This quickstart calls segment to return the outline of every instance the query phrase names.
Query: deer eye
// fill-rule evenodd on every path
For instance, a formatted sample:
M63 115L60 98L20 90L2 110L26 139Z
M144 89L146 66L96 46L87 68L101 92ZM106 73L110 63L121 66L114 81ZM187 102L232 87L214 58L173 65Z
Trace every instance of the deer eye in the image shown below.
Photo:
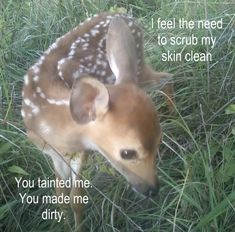
M120 154L122 158L123 159L128 160L132 159L137 158L137 152L135 150L131 150L125 149L123 150L121 150Z

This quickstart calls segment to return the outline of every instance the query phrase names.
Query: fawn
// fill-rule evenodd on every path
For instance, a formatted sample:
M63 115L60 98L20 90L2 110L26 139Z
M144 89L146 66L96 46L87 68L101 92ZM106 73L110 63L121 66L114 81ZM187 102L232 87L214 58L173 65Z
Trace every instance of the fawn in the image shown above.
M171 79L170 73L156 72L144 62L143 51L142 31L134 19L124 14L103 13L87 20L60 38L45 51L36 64L32 66L24 77L23 100L21 113L25 123L28 137L35 145L52 159L54 166L56 177L62 180L72 177L73 181L79 178L86 155L85 150L95 150L102 154L111 164L115 168L123 175L136 191L148 196L152 196L157 192L158 186L155 161L161 138L161 132L158 115L150 99L138 86L166 83L163 89L165 93L171 95L173 91L172 84L166 82ZM73 204L71 206L74 212L76 228L81 222L81 205ZM57 193L62 192L71 196L81 195L82 189L73 187L72 189L56 189ZM168 98L168 104L171 108L172 101Z

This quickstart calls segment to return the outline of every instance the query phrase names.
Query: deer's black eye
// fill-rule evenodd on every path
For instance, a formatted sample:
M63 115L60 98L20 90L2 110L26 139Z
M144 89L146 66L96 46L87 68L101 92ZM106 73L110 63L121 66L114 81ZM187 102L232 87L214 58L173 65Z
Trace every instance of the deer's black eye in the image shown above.
M125 149L123 150L121 150L120 154L122 158L123 159L128 160L132 159L137 158L137 152L135 150L131 150Z

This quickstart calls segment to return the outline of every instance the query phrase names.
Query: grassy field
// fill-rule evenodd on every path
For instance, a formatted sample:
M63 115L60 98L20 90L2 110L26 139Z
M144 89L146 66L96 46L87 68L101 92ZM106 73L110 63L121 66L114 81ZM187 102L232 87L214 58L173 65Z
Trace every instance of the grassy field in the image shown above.
M0 4L0 165L0 231L12 232L45 231L73 231L73 219L71 211L66 219L59 223L52 220L41 220L41 213L45 208L58 209L57 205L21 204L19 192L34 195L54 194L54 189L25 189L16 187L15 176L30 179L53 177L52 165L26 138L20 113L23 76L27 70L55 39L76 26L87 17L95 13L117 9L126 10L140 21L145 30L145 53L147 62L151 63L156 69L174 74L176 111L172 116L165 113L165 107L161 92L152 89L149 93L161 115L161 124L163 132L163 142L160 148L159 172L161 185L159 197L143 201L128 187L124 178L111 167L101 156L91 155L83 175L95 186L88 193L90 201L84 212L84 225L87 231L145 231L149 232L166 231L215 231L224 232L235 231L235 126L234 122L235 102L235 4L228 0L223 1L211 0L186 1L154 0L120 1L96 0L92 1L64 0L3 0ZM189 20L199 20L203 19L216 20L223 19L223 28L210 30L202 29L185 30L181 29L158 30L156 23L159 17L163 19L182 18ZM157 36L160 32L168 36L184 36L193 33L199 37L209 34L218 37L214 47L198 45L157 46ZM161 62L161 53L168 50L173 51L210 51L213 57L212 62L188 62L184 61L168 62Z

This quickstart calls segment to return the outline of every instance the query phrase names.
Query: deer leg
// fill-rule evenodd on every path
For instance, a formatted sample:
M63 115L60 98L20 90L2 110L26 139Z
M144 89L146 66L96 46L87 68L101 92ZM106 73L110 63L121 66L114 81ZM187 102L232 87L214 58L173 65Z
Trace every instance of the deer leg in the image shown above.
M55 175L59 180L64 179L62 180L67 180L70 176L70 174L69 159L65 158L63 154L61 154L54 149L53 148L53 147L46 143L40 136L36 135L33 131L29 130L28 129L27 134L31 141L33 141L42 152L46 154L52 159L55 172ZM70 189L66 188L56 188L56 192L58 196L59 195L62 193L69 195L69 193Z
M81 174L82 168L85 160L85 156L83 152L79 153L78 152L70 162L71 170L71 174L73 182L73 185L71 189L70 196L71 208L72 208L74 213L75 227L75 231L82 231L81 223L82 219L83 204L81 203L77 203L76 200L76 196L83 196L84 192L84 189L77 186L76 186L75 182L82 179Z
M55 175L58 180L68 180L70 176L70 171L69 160L65 158L63 154L61 154L47 145L48 146L43 146L45 147L41 150L45 153L52 159L54 168ZM60 208L64 214L65 216L65 221L64 226L64 230L68 230L68 226L70 226L69 221L66 216L68 213L68 211L69 205L62 203L63 204L59 204ZM67 187L62 188L56 187L55 189L57 196L61 196L59 195L63 194L63 196L69 196L70 192L70 188L65 188Z

